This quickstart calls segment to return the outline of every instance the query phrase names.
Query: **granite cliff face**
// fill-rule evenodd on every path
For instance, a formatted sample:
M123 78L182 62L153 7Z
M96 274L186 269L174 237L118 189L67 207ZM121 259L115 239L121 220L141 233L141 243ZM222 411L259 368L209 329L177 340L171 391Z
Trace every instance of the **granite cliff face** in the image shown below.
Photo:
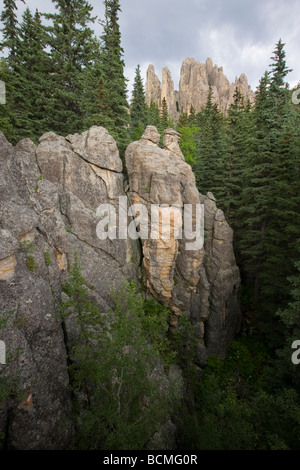
M145 87L146 95L146 101L148 105L153 101L160 107L164 97L166 100L170 116L176 122L181 112L190 112L191 106L198 112L205 106L210 85L212 86L213 94L213 100L218 104L220 111L226 114L231 103L233 103L233 97L237 88L243 94L246 103L248 99L252 102L254 99L254 93L248 83L247 77L244 73L238 78L236 78L234 83L230 83L224 74L223 68L213 64L212 60L209 57L204 64L197 61L193 58L189 57L183 61L180 76L179 90L175 91L173 81L169 70L166 66L162 71L162 83L158 78L152 64L148 67Z
M71 333L56 313L61 298L61 287L77 250L85 279L96 288L90 294L104 313L111 308L110 288L122 285L125 279L132 279L145 285L149 293L172 310L171 326L176 327L180 315L186 312L197 329L198 343L197 362L204 367L208 354L214 354L223 357L229 343L239 328L240 313L236 295L240 281L232 247L232 232L211 193L204 196L198 192L191 167L186 163L178 145L179 136L172 128L165 131L164 148L158 147L159 135L156 129L149 126L140 140L131 144L126 151L128 182L124 176L116 143L103 127L94 127L80 135L72 135L65 138L51 133L43 134L37 147L28 138L13 147L0 132L0 198L0 314L7 313L7 323L1 326L0 340L4 341L11 357L10 362L2 370L7 380L17 375L21 400L7 400L0 404L0 431L5 433L5 446L15 449L68 449L72 432L70 417L71 403L67 362L68 339ZM97 230L99 219L98 207L102 204L111 204L119 217L120 197L128 209L133 203L139 203L151 211L151 206L174 206L171 227L176 230L176 218L185 204L204 206L205 245L193 250L185 250L187 239L163 239L164 224L158 218L157 237L142 240L132 237L112 239L100 239Z
M0 159L1 163L0 190L1 201L0 216L0 313L9 312L8 323L0 333L8 351L12 353L14 359L4 367L8 378L18 376L19 391L25 398L19 403L7 402L0 404L0 431L6 431L7 446L16 449L64 449L69 445L72 429L70 421L71 402L67 364L68 332L57 315L57 306L61 299L61 285L66 279L67 270L73 260L74 252L78 253L84 276L95 288L92 294L101 311L107 311L110 301L109 291L111 287L120 285L128 278L137 279L139 267L139 252L137 246L126 240L99 240L96 233L97 217L96 211L100 203L108 203L118 207L119 196L124 196L122 165L114 139L102 128L92 128L89 132L64 138L51 133L43 134L37 147L29 140L23 140L14 149L0 133Z
M143 241L142 252L143 279L149 291L162 303L171 309L173 313L171 324L176 328L179 316L186 312L197 327L198 339L198 362L204 366L208 354L213 354L222 357L230 341L239 328L240 314L237 298L237 294L240 284L239 270L236 264L232 244L232 232L225 219L223 212L217 208L214 196L210 193L204 197L197 189L194 175L190 165L186 163L178 144L179 134L172 129L165 129L163 148L158 147L160 136L155 127L148 125L140 141L130 144L126 152L126 162L129 180L131 203L146 205L149 214L153 206L160 207L156 222L149 229L149 236ZM201 231L201 222L197 227L197 207L202 206L202 213L198 214L203 222L203 243L196 244L190 248L191 230L186 231L184 224L184 211L190 211L192 221L191 226ZM170 234L164 234L164 222L170 220ZM180 228L184 229L179 235ZM192 239L196 242L196 236Z

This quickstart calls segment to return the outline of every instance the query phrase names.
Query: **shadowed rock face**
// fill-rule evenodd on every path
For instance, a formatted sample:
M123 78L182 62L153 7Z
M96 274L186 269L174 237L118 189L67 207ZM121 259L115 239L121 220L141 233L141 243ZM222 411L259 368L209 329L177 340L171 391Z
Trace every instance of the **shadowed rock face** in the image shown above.
M117 288L128 278L144 282L150 294L172 310L171 324L176 327L178 316L186 311L197 328L198 342L198 362L203 365L208 354L223 356L239 325L240 314L236 294L240 281L232 247L232 232L211 194L204 196L198 192L191 167L186 163L178 145L179 134L171 128L166 130L162 150L158 145L160 137L155 127L149 126L140 140L131 144L125 152L129 181L125 192L121 160L114 140L103 127L94 127L80 135L71 135L65 138L52 133L43 134L37 147L27 138L13 148L0 132L0 313L9 312L7 324L0 332L0 340L4 341L12 359L5 367L6 378L17 376L22 400L0 403L0 432L6 431L7 447L15 449L64 449L68 447L72 433L70 418L71 405L67 364L68 341L72 336L71 326L63 325L57 314L57 306L61 299L61 287L77 250L84 278L96 288L91 294L103 313L111 307L110 290L113 286ZM97 234L99 204L111 204L119 217L119 197L129 201L142 204L151 212L151 205L168 205L174 208L170 215L172 233L176 233L182 208L187 204L203 204L205 212L205 235L204 247L190 251L185 249L187 240L171 237L166 241L160 235L166 228L162 218L152 228L158 238L141 241L129 239L101 240Z
M196 188L195 177L191 168L185 161L178 144L179 134L172 129L165 129L164 144L162 149L158 146L159 135L155 127L148 125L140 141L130 144L126 152L126 162L132 203L145 205L149 215L153 205L160 206L160 218L156 225L149 227L149 237L143 241L143 273L146 286L155 297L173 311L172 325L176 327L180 314L187 313L197 327L199 342L198 359L201 365L205 362L208 353L222 357L229 343L239 328L240 312L236 296L240 285L239 269L236 265L232 244L232 231L225 219L223 212L217 208L215 200L211 193L203 197ZM193 213L193 227L195 226L196 205L204 205L204 221L205 237L204 246L191 250L186 249L188 240L183 232L182 237L176 237L182 214L187 204L191 206ZM163 223L163 214L170 216L171 236L165 237ZM167 212L165 206L172 206L172 211Z
M171 74L168 68L164 67L162 71L162 83L159 79L152 64L148 67L145 87L146 97L146 101L149 106L153 100L160 108L164 97L166 100L169 114L175 123L177 121L181 112L191 113L190 112L192 106L197 114L206 104L209 88L211 85L213 94L213 101L218 104L220 111L226 114L230 106L233 102L236 89L244 96L245 103L249 100L254 102L254 93L248 83L246 75L242 74L231 84L224 74L223 68L213 64L212 60L209 57L204 64L190 57L183 60L180 74L179 91L175 90Z

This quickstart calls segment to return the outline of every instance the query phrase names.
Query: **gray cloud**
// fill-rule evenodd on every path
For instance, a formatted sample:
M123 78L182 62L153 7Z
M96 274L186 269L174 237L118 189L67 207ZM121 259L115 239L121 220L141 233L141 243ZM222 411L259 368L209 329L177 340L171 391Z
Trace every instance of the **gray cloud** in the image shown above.
M287 65L294 70L286 77L291 86L295 86L300 80L300 70L298 49L300 42L299 20L300 16L300 0L151 0L121 0L120 26L122 35L122 45L125 52L124 58L126 66L125 73L130 80L129 89L131 88L136 66L140 63L144 79L148 64L152 63L160 77L162 67L168 66L171 71L175 86L178 87L180 69L183 59L190 56L204 63L208 56L219 66L223 66L224 72L230 81L234 81L235 77L245 72L250 84L254 90L265 70L269 69L270 59L276 43L280 37L285 43ZM32 10L38 8L43 11L53 10L52 0L44 0L42 6L40 0L26 0L27 4ZM103 20L104 8L103 1L91 0L96 15ZM101 28L96 22L94 26L96 34L101 34ZM20 13L24 10L23 2L18 2Z

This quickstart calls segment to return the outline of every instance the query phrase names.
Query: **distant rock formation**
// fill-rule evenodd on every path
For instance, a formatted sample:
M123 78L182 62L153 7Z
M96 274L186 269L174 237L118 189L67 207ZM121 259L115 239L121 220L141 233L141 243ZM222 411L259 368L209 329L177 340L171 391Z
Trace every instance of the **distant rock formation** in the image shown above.
M245 102L254 100L254 93L248 83L248 80L245 74L241 74L239 78L236 78L234 83L230 83L224 74L223 68L213 64L212 60L209 57L204 64L197 61L193 58L189 57L182 62L179 86L179 91L175 90L171 74L168 68L164 67L162 71L162 83L155 73L154 65L150 64L147 71L145 88L146 96L146 100L148 107L153 100L160 108L164 97L167 103L169 113L172 119L176 122L181 112L186 112L189 114L192 106L198 113L205 106L210 85L212 86L213 94L213 99L218 105L221 112L226 114L231 103L233 103L233 99L236 89L244 96Z

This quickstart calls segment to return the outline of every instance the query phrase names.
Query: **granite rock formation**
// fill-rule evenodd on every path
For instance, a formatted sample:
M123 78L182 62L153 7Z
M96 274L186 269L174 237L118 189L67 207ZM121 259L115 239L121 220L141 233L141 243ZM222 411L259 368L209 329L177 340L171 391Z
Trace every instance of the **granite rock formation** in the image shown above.
M153 100L160 108L164 97L166 100L170 116L176 122L181 112L186 112L189 114L192 106L198 113L205 106L210 85L212 86L213 94L213 99L218 105L220 111L226 114L231 103L233 103L233 99L236 89L244 96L245 102L254 100L254 93L249 85L246 75L242 74L236 78L234 83L230 83L223 72L223 68L213 64L212 60L209 57L204 64L188 56L183 62L181 68L179 87L178 91L174 89L174 83L168 68L164 67L162 71L162 83L155 73L154 67L152 64L148 66L145 88L146 96L146 101L149 106Z
M179 134L172 129L166 129L163 148L159 148L159 135L156 129L149 126L140 140L131 144L125 153L129 181L125 180L116 143L103 127L93 127L84 133L62 137L50 132L42 136L37 147L28 138L13 147L0 132L0 314L7 316L7 322L0 327L0 340L5 342L11 360L1 370L8 381L16 376L21 400L4 400L0 405L0 432L5 434L5 447L13 449L68 449L73 430L70 420L71 403L67 362L68 341L73 334L57 315L57 306L61 299L61 286L77 251L85 279L95 287L91 294L103 313L111 308L110 288L122 285L125 279L133 279L146 285L149 294L172 310L171 325L176 328L179 315L186 312L197 327L199 365L203 366L209 353L223 357L230 341L239 328L240 314L236 295L240 281L232 246L232 232L211 194L201 195L195 185L195 178L191 168L185 161L178 145ZM140 241L137 237L99 239L97 228L99 221L98 207L102 204L110 204L120 216L119 198L126 201L126 211L133 203L141 203L148 209L153 205L174 207L171 229L177 231L176 221L184 205L204 205L204 246L195 250L185 250L188 240L171 238L166 241L159 235L166 229L160 219L153 229L159 237Z
M122 284L126 278L138 278L139 262L139 248L129 240L100 240L96 233L98 205L106 202L118 207L118 198L125 195L123 184L122 163L114 140L105 129L96 127L80 135L73 135L66 138L50 133L43 135L37 148L28 138L13 148L0 133L0 159L1 163L0 186L1 205L0 210L0 314L8 313L8 324L0 330L0 339L4 341L8 352L14 359L4 366L7 379L17 376L22 401L0 403L0 431L5 431L8 449L65 449L69 444L72 433L70 418L71 406L67 365L67 341L70 334L57 315L57 306L61 299L61 284L65 281L68 268L77 250L85 279L96 288L92 294L102 311L107 311L110 304L110 287Z
M232 243L232 231L225 219L223 212L217 208L214 196L210 193L205 196L200 194L196 187L194 174L189 164L186 163L178 144L179 134L170 128L165 130L163 149L158 146L160 136L154 126L147 127L140 141L130 144L126 152L126 164L129 178L130 198L133 204L146 206L149 215L153 206L159 207L159 215L153 216L143 241L143 276L148 290L162 303L173 311L172 324L176 329L179 316L186 312L197 327L199 343L198 358L200 365L204 364L208 353L222 357L230 341L239 328L240 316L237 294L240 284L239 270L236 265ZM200 214L204 223L203 242L187 249L191 237L186 232L184 225L184 213L187 208L192 214L192 226L201 231L201 224L197 225L197 206L203 208ZM170 223L170 231L165 233L168 220Z

